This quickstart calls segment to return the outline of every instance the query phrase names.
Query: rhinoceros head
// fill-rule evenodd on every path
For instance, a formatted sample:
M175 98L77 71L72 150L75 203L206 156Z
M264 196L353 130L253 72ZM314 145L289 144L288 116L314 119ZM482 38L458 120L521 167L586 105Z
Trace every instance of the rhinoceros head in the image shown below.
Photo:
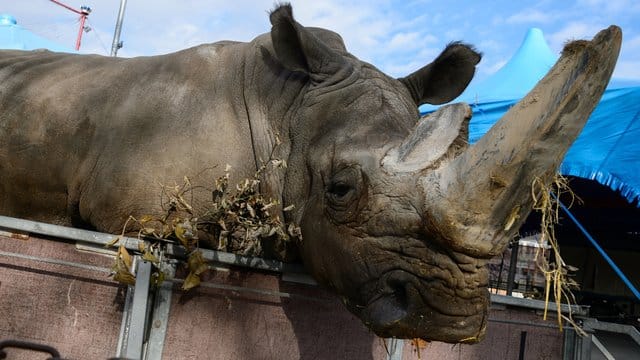
M468 84L481 57L471 47L458 43L451 44L435 61L403 79L394 79L352 56L294 20L289 6L280 7L271 14L273 46L278 59L288 70L305 73L308 84L297 103L289 135L291 153L283 198L297 207L292 219L300 224L304 236L299 248L305 265L320 282L337 291L348 308L379 336L476 343L485 333L488 303L486 260L502 252L532 208L531 185L533 178L550 179L598 100L612 72L620 45L620 30L614 26L602 32L591 42L574 42L565 48L562 58L537 87L473 146L468 146L467 128L471 113L467 104L450 105L421 120L416 107L424 103L440 104L455 98Z

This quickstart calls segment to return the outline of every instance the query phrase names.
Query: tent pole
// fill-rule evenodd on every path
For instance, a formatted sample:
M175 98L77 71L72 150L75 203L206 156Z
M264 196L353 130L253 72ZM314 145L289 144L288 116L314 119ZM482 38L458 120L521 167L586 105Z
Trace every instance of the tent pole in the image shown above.
M111 56L116 57L118 51L123 45L122 41L120 41L120 37L126 4L126 0L120 0L120 6L117 20L115 28L114 34L111 51Z

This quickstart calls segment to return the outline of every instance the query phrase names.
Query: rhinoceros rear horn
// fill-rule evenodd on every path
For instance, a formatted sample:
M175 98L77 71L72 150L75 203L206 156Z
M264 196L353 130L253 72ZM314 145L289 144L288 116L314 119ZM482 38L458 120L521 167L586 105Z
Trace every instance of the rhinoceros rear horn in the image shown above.
M274 49L277 57L286 69L307 73L315 82L320 82L329 78L346 77L353 69L343 56L328 46L311 32L294 20L291 5L286 4L278 6L270 15L270 20L272 25L271 36Z
M612 26L597 34L593 41L576 41L566 45L561 57L549 72L527 96L514 106L475 144L453 158L442 161L434 171L426 171L420 180L425 196L424 214L429 228L448 248L477 257L486 257L498 255L517 232L532 208L532 184L538 179L545 183L550 182L569 147L578 136L594 108L598 103L614 69L620 48L622 36L620 28ZM459 112L458 117L465 117L464 112Z
M462 93L473 77L475 72L475 67L481 59L481 54L475 51L471 46L459 42L455 42L448 45L445 49L434 61L406 77L398 79L408 88L415 102L418 106L426 103L433 104L442 104L452 100Z

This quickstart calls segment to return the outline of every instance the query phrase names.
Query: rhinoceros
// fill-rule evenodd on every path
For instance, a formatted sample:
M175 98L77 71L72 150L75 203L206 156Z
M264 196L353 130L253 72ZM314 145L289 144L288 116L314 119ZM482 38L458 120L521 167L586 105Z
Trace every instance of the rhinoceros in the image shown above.
M446 103L460 95L472 78L481 55L465 43L452 43L431 63L404 78L394 79L347 52L340 36L328 30L304 27L294 20L290 5L279 5L270 15L271 31L247 43L226 41L198 46L170 54L126 59L39 51L0 51L0 214L57 223L88 224L101 231L119 233L129 215L139 216L159 210L158 183L181 182L184 176L210 169L219 176L225 163L233 166L236 178L251 176L277 145L276 156L287 161L288 167L264 177L259 191L296 208L282 215L300 226L303 237L297 248L304 264L317 281L339 294L350 311L379 336L473 343L484 337L488 314L487 260L502 252L532 209L531 183L537 178L549 181L599 99L611 75L621 43L621 30L614 26L600 32L592 41L570 42L549 74L475 145L468 146L469 105L451 104L424 118L419 117L418 105ZM194 207L211 200L210 191L193 192Z

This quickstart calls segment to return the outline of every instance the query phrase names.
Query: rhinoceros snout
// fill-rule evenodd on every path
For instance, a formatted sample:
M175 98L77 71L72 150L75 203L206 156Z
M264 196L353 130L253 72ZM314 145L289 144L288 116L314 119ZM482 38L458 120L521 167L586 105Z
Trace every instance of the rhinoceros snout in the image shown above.
M443 291L437 287L425 286L425 280L402 270L396 270L382 276L377 288L378 293L370 298L366 306L361 306L356 312L366 325L379 336L384 337L407 338L419 338L454 343L462 342L467 343L474 343L479 341L483 338L486 326L487 300L484 293L473 299L469 299L469 303L464 310L459 313L454 314L446 298L442 296ZM451 301L456 307L460 305L460 298L455 301Z

